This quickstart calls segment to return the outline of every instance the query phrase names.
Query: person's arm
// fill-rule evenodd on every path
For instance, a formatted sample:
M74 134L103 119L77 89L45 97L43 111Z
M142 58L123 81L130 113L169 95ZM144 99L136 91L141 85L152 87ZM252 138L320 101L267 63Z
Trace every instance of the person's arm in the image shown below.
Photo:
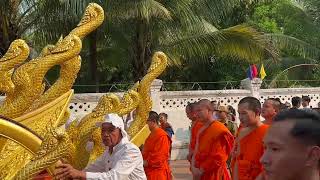
M265 180L265 176L263 171L262 173L259 174L255 180Z
M123 154L120 156L116 163L116 166L112 169L110 171L101 173L95 172L86 172L86 178L90 180L110 180L127 179L128 177L138 165L138 164L143 162L141 154L139 150L139 149L134 148L129 146L130 150L124 150ZM141 171L141 176L144 177L145 175L143 169Z
M201 161L199 169L203 170L205 172L210 171L214 169L220 168L223 164L224 166L226 162L231 151L231 149L233 145L234 139L232 135L227 133L226 133L222 135L211 145L211 148L209 156L202 161Z
M74 179L85 180L86 178L86 173L84 171L80 171L74 168L69 164L62 164L64 163L57 165L54 173L55 179Z
M166 132L171 139L174 133L171 127L169 127L165 129Z
M150 167L160 167L162 163L167 161L168 159L170 147L170 143L168 137L166 136L161 136L155 145L154 149L156 150L154 152L150 152L148 153L148 157L146 157L145 161L147 162L147 166Z
M98 158L95 162L89 165L83 170L81 171L74 168L69 164L63 164L65 163L60 164L56 167L55 174L55 178L57 179L68 178L81 179L79 180L86 179L86 171L95 172L101 172L105 171L105 165L104 167L105 158L105 154L104 154Z

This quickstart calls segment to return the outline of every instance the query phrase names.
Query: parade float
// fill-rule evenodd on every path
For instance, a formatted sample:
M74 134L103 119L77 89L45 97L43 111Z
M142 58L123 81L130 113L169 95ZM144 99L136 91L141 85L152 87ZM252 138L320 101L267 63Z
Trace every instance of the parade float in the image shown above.
M29 46L21 39L13 41L4 56L0 58L0 92L5 93L5 98L0 104L0 179L6 180L17 179L22 180L33 179L43 173L50 178L54 170L54 166L61 161L70 163L74 168L83 169L88 163L93 161L104 152L100 135L100 131L95 123L103 121L104 116L109 113L116 113L122 116L136 109L136 116L128 131L132 142L139 146L143 144L149 133L146 123L148 113L152 108L150 93L151 83L165 70L167 63L167 56L161 52L154 53L151 64L146 75L138 82L120 97L114 94L108 93L102 96L94 110L79 120L74 120L69 126L64 126L70 115L69 104L74 92L72 88L81 66L81 59L80 54L83 39L102 24L104 20L104 11L98 4L92 3L87 6L84 15L78 25L67 35L59 39L55 45L46 45L37 58L27 61L29 54ZM60 75L53 85L48 88L45 87L44 80L46 73L56 65L60 66ZM93 150L89 153L85 148L89 139L94 142Z

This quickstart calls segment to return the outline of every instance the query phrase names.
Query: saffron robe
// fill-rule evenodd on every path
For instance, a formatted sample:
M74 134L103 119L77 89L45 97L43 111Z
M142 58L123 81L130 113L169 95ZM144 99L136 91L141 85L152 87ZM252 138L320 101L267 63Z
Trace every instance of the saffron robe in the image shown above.
M200 129L203 125L201 122L197 121L193 124L191 131L190 142L189 147L189 151L192 152L194 151L196 142L196 138L198 133Z
M192 168L197 168L203 170L203 172L201 176L201 180L229 180L230 176L228 171L226 162L231 151L233 146L234 141L234 137L226 127L221 122L215 121L208 126L203 125L199 131L197 135L195 148L193 157L192 158Z
M202 123L197 120L196 120L194 124L192 125L191 130L190 138L189 147L189 156L187 157L189 162L191 162L192 157L194 149L195 149L196 139L197 134L200 129L203 125Z
M262 157L264 151L263 140L269 126L264 124L249 132L249 133L243 137L238 137L241 136L241 132L238 135L234 149L233 157L231 167L232 165L232 174L234 180L255 180L258 175L263 172L263 167L260 162L260 158ZM240 131L243 131L247 129L243 127Z
M171 145L171 139L163 129L159 128L157 128L149 135L145 142L142 154L143 155L143 159L147 162L147 166L144 167L146 175L148 180L170 180L171 178L171 171L169 165L169 157Z

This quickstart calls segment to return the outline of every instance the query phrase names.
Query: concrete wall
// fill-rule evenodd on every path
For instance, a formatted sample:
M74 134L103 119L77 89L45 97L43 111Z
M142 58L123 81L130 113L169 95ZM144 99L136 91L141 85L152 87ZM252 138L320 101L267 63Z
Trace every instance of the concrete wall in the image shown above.
M247 96L253 96L258 98L263 103L265 99L273 97L274 98L280 98L283 103L287 101L290 102L292 97L297 96L308 95L311 99L311 106L316 108L319 101L320 88L292 88L270 89L260 89L261 81L260 79L255 79L251 81L247 79L242 82L242 87L246 89L228 90L212 90L190 91L160 91L162 84L162 80L156 80L153 84L151 92L151 96L153 100L153 110L167 113L169 117L168 121L173 126L175 134L173 138L172 159L185 159L188 152L189 132L190 121L187 118L185 112L185 107L189 102L193 102L205 98L211 100L215 100L219 101L221 105L231 105L236 109L240 99ZM87 94L75 94L70 105L71 115L71 119L79 118L78 119L91 112L94 107L96 106L99 99L105 93L91 93ZM120 96L124 95L121 93L116 93Z

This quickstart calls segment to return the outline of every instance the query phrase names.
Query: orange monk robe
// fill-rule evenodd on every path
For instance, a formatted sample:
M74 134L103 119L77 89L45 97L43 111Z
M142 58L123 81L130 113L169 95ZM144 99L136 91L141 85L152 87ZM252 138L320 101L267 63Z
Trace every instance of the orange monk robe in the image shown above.
M234 141L234 137L223 123L217 121L213 121L208 127L204 127L200 129L196 140L196 145L194 153L194 156L192 160L192 166L199 169L204 170L200 180L229 180L230 178L227 168L226 162L233 146Z
M158 128L152 132L148 137L145 142L142 154L143 155L143 159L147 162L147 166L144 167L145 171L148 180L170 180L171 178L171 171L169 165L169 156L171 144L171 140L170 138L164 130L160 128Z
M234 157L233 157L231 166L232 168L233 179L237 180L255 180L255 179L259 174L263 172L263 167L261 163L260 164L260 159L264 152L263 139L266 133L269 126L264 124L259 127L255 129L251 132L240 139L238 139L239 135L238 136L236 140L238 142L235 144L234 153ZM244 126L241 130L245 130ZM237 175L238 179L235 178Z
M201 122L197 121L193 124L193 125L191 129L191 134L190 138L189 151L192 152L194 151L196 142L196 137L200 129L203 125Z

